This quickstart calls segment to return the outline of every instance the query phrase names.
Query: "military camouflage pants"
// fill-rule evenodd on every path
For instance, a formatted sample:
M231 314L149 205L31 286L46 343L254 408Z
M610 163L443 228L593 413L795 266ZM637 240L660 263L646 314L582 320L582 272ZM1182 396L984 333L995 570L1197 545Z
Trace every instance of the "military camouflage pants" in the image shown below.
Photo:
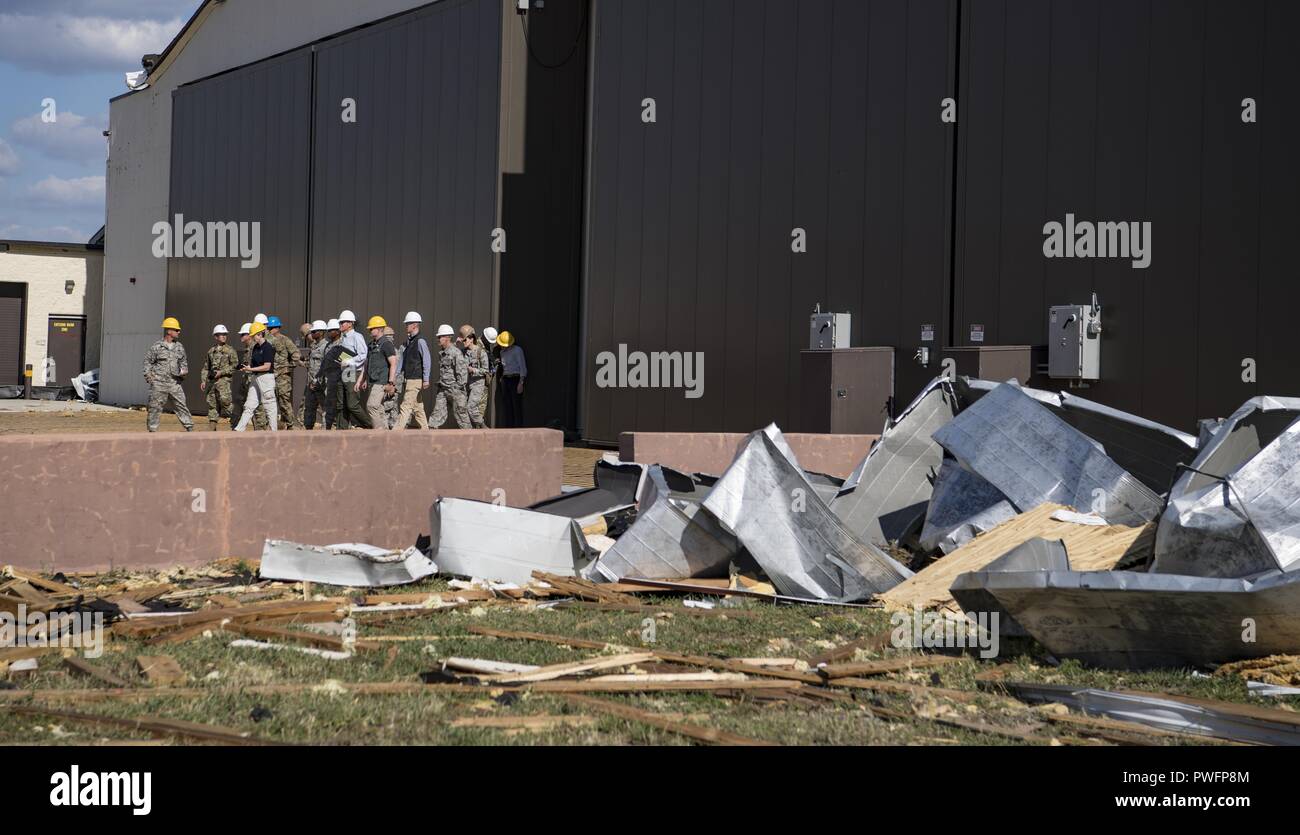
M456 426L461 429L469 429L471 425L467 404L466 392L458 388L444 388L439 386L434 395L434 407L430 423L430 428L442 428L448 418L449 410L454 417Z
M223 378L213 382L208 382L206 398L208 413L208 421L214 428L221 418L232 419L233 402L230 378Z
M275 381L276 397L281 429L294 429L300 427L293 405L293 378L291 374L276 375Z
M183 426L188 430L192 430L194 425L190 411L187 406L184 393L178 381L152 382L148 404L147 423L148 432L158 432L161 415L170 400L172 408Z
M471 378L468 384L468 413L473 428L478 429L487 428L484 418L487 400L487 386L485 377Z

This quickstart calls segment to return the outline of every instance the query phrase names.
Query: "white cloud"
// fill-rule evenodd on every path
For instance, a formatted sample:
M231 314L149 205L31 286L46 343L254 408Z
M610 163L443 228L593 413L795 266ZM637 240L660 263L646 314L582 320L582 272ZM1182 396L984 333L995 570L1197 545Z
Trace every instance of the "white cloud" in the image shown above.
M11 146L2 138L0 138L0 176L10 176L18 173L20 169L18 156Z
M11 127L11 133L19 143L39 150L49 157L85 163L103 163L106 157L106 141L102 135L107 123L107 115L88 118L70 111L61 111L56 109L54 122L44 122L40 112L16 120Z
M94 232L87 232L80 228L76 228L63 225L34 227L20 224L0 225L0 239L66 243L86 243Z
M0 13L0 56L9 63L23 68L63 75L99 70L120 71L139 69L141 56L147 53L161 52L179 31L187 19L178 16L163 20L94 16L78 17L62 11L51 14Z
M65 179L51 175L27 188L27 196L34 205L50 207L86 207L103 206L105 195L105 176L93 176Z

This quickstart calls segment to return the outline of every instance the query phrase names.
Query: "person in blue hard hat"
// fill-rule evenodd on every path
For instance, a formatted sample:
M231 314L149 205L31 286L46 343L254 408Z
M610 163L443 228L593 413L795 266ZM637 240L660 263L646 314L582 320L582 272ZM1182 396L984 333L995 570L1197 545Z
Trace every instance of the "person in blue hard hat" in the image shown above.
M276 316L269 316L267 324L269 334L268 341L275 349L274 363L275 391L278 412L282 428L289 429L300 428L293 405L293 371L301 362L301 354L295 342L281 332L281 320Z

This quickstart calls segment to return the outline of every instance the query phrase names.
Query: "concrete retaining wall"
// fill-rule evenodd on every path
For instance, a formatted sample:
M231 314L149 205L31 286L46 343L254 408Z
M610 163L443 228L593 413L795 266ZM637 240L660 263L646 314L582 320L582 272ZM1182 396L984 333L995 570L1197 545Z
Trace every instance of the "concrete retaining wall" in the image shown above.
M138 435L108 434L15 436L0 438L0 563L45 570L75 571L199 564L228 556L259 558L266 538L321 544L360 542L392 548L411 546L419 534L428 532L428 510L438 495L490 500L499 487L507 504L521 507L560 492L563 468L563 434L551 429L480 431L213 433Z
M651 464L656 463L688 473L696 472L719 475L730 465L747 435L730 433L659 433L625 432L620 435L620 460ZM784 434L804 469L845 478L860 463L879 436L866 435Z

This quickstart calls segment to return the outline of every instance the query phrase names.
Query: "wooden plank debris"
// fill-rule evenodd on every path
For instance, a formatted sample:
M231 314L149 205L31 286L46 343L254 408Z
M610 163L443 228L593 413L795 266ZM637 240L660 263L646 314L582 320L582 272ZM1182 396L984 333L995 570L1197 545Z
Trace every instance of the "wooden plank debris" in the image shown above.
M663 718L653 713L603 699L598 699L575 695L570 695L565 699L576 706L609 714L630 721L653 726L662 730L713 744L723 745L750 746L771 745L772 743L741 736L717 729Z
M79 657L74 656L63 658L63 665L75 674L86 676L118 688L127 688L131 686L128 682L102 668Z
M900 584L878 596L888 611L911 611L915 608L927 609L957 607L949 591L956 577L962 573L979 571L1014 548L1033 538L1065 541L1072 569L1076 571L1108 571L1126 559L1150 553L1154 547L1155 523L1140 527L1085 525L1051 519L1053 513L1068 509L1058 504L1046 503L1032 510L1012 518L928 566Z
M159 656L138 656L136 661L141 673L149 684L155 687L169 687L184 683L188 680L188 676L171 656L161 655Z
M523 684L547 681L599 670L627 667L653 660L655 655L649 652L637 652L617 655L592 658L580 661L544 666L527 673L514 672L497 674L486 678L485 681L496 683Z
M948 665L963 660L961 657L940 655L910 655L901 657L863 662L824 665L817 668L818 673L829 679L882 675L903 672L913 669L925 669Z
M61 710L53 708L14 705L7 708L11 713L59 718L64 720L116 727L131 731L144 731L159 735L177 736L240 746L263 746L281 744L259 738L230 728L162 717L146 716L131 719Z

